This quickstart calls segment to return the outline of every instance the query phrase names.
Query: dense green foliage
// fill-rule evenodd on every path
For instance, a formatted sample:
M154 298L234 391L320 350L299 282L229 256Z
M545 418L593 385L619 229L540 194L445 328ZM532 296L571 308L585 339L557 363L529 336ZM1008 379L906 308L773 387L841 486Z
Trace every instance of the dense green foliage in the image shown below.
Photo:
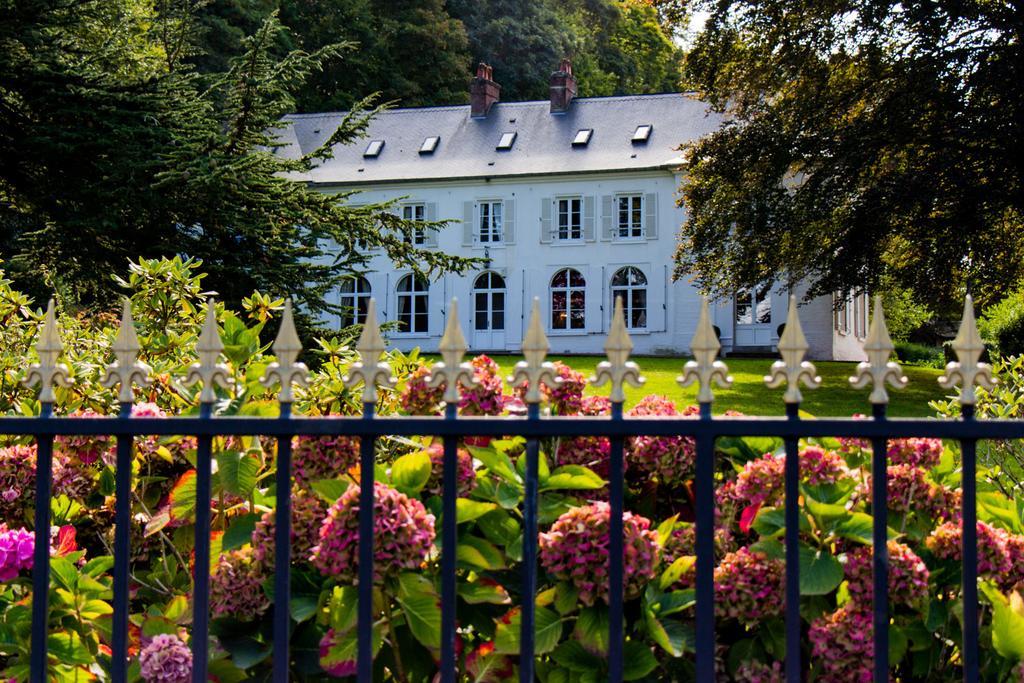
M693 146L685 200L690 210L678 256L681 272L695 271L704 285L724 293L778 276L794 280L809 277L817 294L876 286L886 274L943 314L954 310L968 286L981 305L998 298L1019 281L1024 269L1024 194L1021 187L1022 93L1020 87L1022 14L1015 2L955 3L858 1L833 3L784 0L707 1L693 4L711 14L686 60L685 79L716 106L729 114L732 124Z
M1002 356L1019 356L1024 355L1024 290L1017 290L999 302L987 308L979 322L979 330L994 352Z

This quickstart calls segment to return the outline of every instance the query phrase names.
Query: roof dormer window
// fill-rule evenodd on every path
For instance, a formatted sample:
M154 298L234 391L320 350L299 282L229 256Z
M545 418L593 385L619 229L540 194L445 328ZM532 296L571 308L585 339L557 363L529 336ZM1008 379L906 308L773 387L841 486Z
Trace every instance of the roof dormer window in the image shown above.
M378 157L385 143L385 140L371 140L364 152L363 156L369 158L374 158Z
M580 129L576 134L572 142L572 146L577 147L583 147L587 146L591 138L594 129Z
M496 148L497 150L504 151L511 150L515 142L517 136L517 132L504 132L501 136Z
M642 124L638 125L632 137L632 143L636 144L639 143L646 143L651 135L654 126L650 124Z
M426 138L425 138L419 150L419 154L424 155L434 154L440 140L440 136L431 136Z

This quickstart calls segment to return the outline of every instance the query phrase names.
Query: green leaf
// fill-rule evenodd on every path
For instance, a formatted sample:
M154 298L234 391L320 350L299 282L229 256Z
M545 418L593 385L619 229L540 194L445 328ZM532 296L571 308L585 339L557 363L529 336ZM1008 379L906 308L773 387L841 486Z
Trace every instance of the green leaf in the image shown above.
M93 663L93 657L86 645L76 631L67 630L49 634L47 644L50 655L54 656L60 663L71 665L87 665Z
M508 604L512 601L507 591L501 584L489 579L478 579L472 582L459 582L458 587L458 595L469 604Z
M169 494L170 507L172 520L180 522L191 522L194 515L196 504L196 471L192 469L185 472L174 485Z
M551 659L564 668L577 673L597 673L601 671L604 664L604 660L587 651L580 643L574 640L569 640L560 644L551 654Z
M391 466L391 481L395 488L409 495L417 495L426 484L430 477L432 467L429 453L425 451L414 452L398 458Z
M496 509L497 505L493 503L472 500L464 498L459 498L456 500L457 522L460 524L473 521Z
M51 580L61 587L70 591L74 591L78 585L79 573L75 566L65 558L61 557L51 558Z
M329 504L335 503L347 489L349 485L348 481L341 479L324 479L312 482L311 487L313 491Z
M471 446L467 446L472 456L478 460L492 473L502 479L517 484L521 482L519 477L511 460L506 453L493 447L489 447L483 448Z
M505 568L504 556L498 548L484 539L470 535L465 535L459 541L456 552L459 562L474 569L487 570L499 570Z
M574 629L574 637L590 652L599 654L603 656L607 656L609 645L609 619L608 608L601 606L583 608L577 618Z
M255 487L260 467L259 458L254 454L244 454L234 450L227 450L216 454L219 481L224 489L230 493L247 498Z
M662 590L665 590L678 582L680 578L694 566L696 560L696 556L684 556L676 559L661 575L659 581L659 585Z
M545 491L562 489L573 490L596 490L604 487L605 481L598 475L586 467L577 465L567 465L558 468L553 472L544 484L540 486L539 491Z
M770 559L785 560L785 549L782 543L775 539L764 539L750 544L749 548L751 551L762 552Z
M561 639L562 631L562 624L561 617L551 610L541 607L535 607L535 654L539 655L548 653L555 649ZM517 608L508 613L496 624L494 641L495 645L495 652L510 654L519 654L520 646L521 610Z
M636 640L629 640L624 643L623 654L624 663L623 674L623 680L635 680L643 678L651 673L659 664L647 644Z
M992 643L995 650L1002 656L1015 661L1024 660L1024 602L1019 593L1013 592L1005 596L989 586L982 585L993 606L992 635Z
M435 651L440 649L441 610L438 599L433 595L415 594L397 598L404 614L409 627L415 638L428 649Z
M802 543L799 548L800 591L801 595L825 595L836 589L844 578L844 572L841 563L828 551L812 548Z
M189 619L191 614L189 603L187 599L183 596L176 596L170 600L164 610L164 617L177 623L183 623Z
M226 552L240 547L250 542L257 522L261 519L261 515L255 514L247 514L240 517L235 518L222 537L222 551Z
M577 608L578 604L578 591L574 585L567 581L562 581L557 584L555 588L555 594L554 607L560 614L565 615L569 614Z

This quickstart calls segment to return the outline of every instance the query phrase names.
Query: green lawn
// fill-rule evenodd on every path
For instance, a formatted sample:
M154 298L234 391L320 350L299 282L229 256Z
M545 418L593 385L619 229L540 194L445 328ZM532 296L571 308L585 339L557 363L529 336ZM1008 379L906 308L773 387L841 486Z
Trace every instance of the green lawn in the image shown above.
M725 358L735 384L729 389L715 388L715 413L731 409L751 415L780 415L784 409L782 399L783 389L768 389L762 378L768 371L773 358ZM871 409L867 399L869 390L853 390L847 380L853 373L856 364L849 362L820 361L815 363L822 380L821 388L804 390L803 409L813 415L826 416L848 416L855 413L869 414ZM933 416L934 412L928 405L929 401L943 398L946 392L939 387L936 380L942 373L937 369L918 367L903 367L910 382L904 390L890 390L890 415L908 417ZM648 357L635 359L647 381L641 389L627 388L627 408L633 405L645 394L656 393L672 397L681 405L695 402L696 390L694 386L682 390L675 381L686 359ZM550 360L560 360L591 377L596 365L603 358L595 356L579 356L565 357L551 356ZM506 378L519 356L494 356ZM599 389L588 386L588 393L602 393L607 391L607 385Z

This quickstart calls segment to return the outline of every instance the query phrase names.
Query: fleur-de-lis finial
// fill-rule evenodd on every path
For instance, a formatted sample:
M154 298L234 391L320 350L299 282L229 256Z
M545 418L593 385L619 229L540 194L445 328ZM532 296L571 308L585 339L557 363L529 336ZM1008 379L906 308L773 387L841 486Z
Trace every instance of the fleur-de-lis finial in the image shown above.
M210 404L216 401L215 384L226 389L232 387L234 383L227 366L218 362L219 358L224 347L218 331L214 303L211 298L207 303L207 310L204 324L196 346L199 358L199 362L192 364L189 368L185 381L185 385L192 385L198 382L203 382L203 387L199 399L201 403Z
M352 364L348 374L343 379L345 385L351 387L363 381L362 402L375 404L378 396L377 385L390 386L395 384L389 365L379 360L386 350L377 319L375 298L370 297L362 333L355 347L361 359Z
M63 348L56 319L54 301L50 298L43 323L39 330L36 350L40 361L30 365L23 382L24 385L30 388L36 384L40 384L39 401L44 404L51 404L55 402L54 386L66 387L71 385L70 372L66 365L57 362Z
M109 388L119 385L118 400L122 403L131 403L134 399L133 381L143 387L150 385L149 375L151 368L145 363L138 361L138 354L141 349L136 332L132 316L130 299L124 298L122 317L119 332L112 346L115 357L115 362L107 365L105 374L101 381L102 385Z
M542 402L541 383L547 384L551 388L561 384L561 380L557 375L553 365L545 360L549 347L548 341L543 329L538 298L534 298L529 325L522 346L524 360L519 362L514 366L513 373L508 379L512 387L527 386L524 401L530 405Z
M458 317L457 298L452 298L449 309L445 330L439 345L442 361L435 363L427 380L428 387L446 386L442 399L449 405L457 405L459 401L459 385L469 388L476 384L473 367L468 363L461 362L468 348Z
M854 388L861 389L871 384L872 390L869 399L872 404L887 404L889 399L885 384L887 382L896 389L904 388L908 381L899 365L889 360L895 348L887 329L881 296L875 295L872 319L864 348L869 360L858 364L855 375L848 380Z
M810 348L802 328L797 311L796 296L790 296L788 316L783 333L779 341L778 347L782 360L774 362L768 375L763 378L769 388L776 388L785 383L787 387L783 400L789 404L797 404L801 402L802 396L799 385L802 380L809 389L820 387L821 378L817 375L815 365L803 359Z
M292 403L294 399L292 383L307 386L308 368L297 360L302 347L294 324L291 299L286 301L278 334L273 345L276 362L269 364L259 382L268 388L279 382L281 387L278 397L279 403Z
M684 364L683 374L677 377L677 382L685 388L694 382L698 383L699 389L697 397L699 403L711 403L713 399L712 381L724 388L730 387L732 383L726 364L716 359L721 346L710 320L708 299L703 297L701 312L696 331L691 343L691 351L695 359Z
M979 362L985 347L977 328L974 314L972 297L967 294L961 325L952 345L957 354L958 361L947 363L945 375L938 379L941 386L948 389L954 388L958 381L961 385L960 401L961 405L974 405L977 400L975 385L991 390L997 383L989 364Z
M614 403L621 403L625 401L625 384L628 383L635 387L641 387L646 380L641 376L639 367L636 363L628 360L633 347L625 322L622 298L616 296L610 331L604 347L608 360L600 362L597 366L595 374L590 380L594 386L601 386L609 382L611 386L609 399Z

